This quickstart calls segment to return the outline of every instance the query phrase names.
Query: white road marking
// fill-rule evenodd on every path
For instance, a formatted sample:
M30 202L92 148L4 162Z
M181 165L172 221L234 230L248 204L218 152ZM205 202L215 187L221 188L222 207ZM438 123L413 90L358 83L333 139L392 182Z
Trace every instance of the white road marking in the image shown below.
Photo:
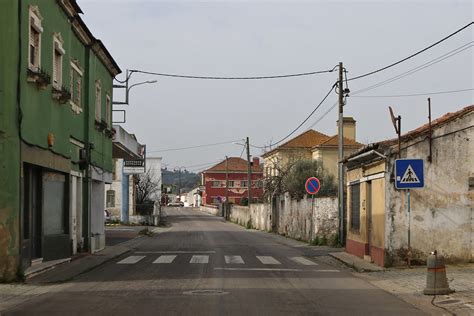
M241 256L225 256L225 260L226 264L244 264L244 261Z
M279 268L233 268L219 267L215 267L214 270L238 271L268 271L295 272L320 272L324 273L337 272L341 272L338 270L311 270L299 269Z
M175 255L162 255L156 259L153 263L160 264L168 264L172 263L177 256Z
M303 257L290 257L289 259L297 263L305 265L318 265L318 264Z
M134 264L138 262L144 258L146 257L144 256L130 256L116 263L119 264Z
M196 263L207 264L209 261L209 256L205 255L193 255L189 263Z
M215 251L137 251L133 253L140 254L206 254L204 253L213 254L217 252Z
M271 265L281 264L281 263L272 257L270 256L256 256L261 263L266 264L273 264Z

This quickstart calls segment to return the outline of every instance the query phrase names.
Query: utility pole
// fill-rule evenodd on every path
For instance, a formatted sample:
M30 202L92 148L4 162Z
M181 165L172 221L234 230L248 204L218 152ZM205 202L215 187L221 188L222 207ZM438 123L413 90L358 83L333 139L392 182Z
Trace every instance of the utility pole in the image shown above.
M248 167L248 181L247 185L248 191L248 204L250 210L251 198L252 198L251 193L251 167L250 154L249 137L247 137L246 140L247 161Z
M228 207L229 203L228 190L228 182L229 184L228 177L228 156L226 156L226 178L225 199L226 199L224 205L225 205L224 218L227 219L228 219L228 213L229 209Z
M344 178L343 161L344 157L343 146L343 110L344 102L343 95L344 91L343 86L343 64L341 61L339 65L338 94L339 111L338 122L338 158L339 162L338 167L338 193L339 215L339 239L341 244L344 245L345 242L344 237Z
M179 178L178 187L178 191L179 201L181 198L181 168L179 168L178 171Z

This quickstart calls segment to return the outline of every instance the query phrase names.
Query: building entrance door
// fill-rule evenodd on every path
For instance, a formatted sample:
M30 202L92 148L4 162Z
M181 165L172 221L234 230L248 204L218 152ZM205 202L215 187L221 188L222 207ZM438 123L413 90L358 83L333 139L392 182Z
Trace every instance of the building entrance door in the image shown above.
M372 237L372 185L371 181L367 181L369 182L366 182L366 202L367 222L367 233L368 247L366 255L367 255L371 258Z
M41 168L25 164L24 168L23 195L22 222L22 266L26 267L30 266L32 261L42 258L42 187Z

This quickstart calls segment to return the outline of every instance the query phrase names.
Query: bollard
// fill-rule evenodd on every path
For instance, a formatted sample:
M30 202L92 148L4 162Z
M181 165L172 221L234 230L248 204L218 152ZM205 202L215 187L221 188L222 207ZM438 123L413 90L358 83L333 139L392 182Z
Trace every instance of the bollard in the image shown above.
M455 292L449 288L444 260L444 258L442 255L438 255L436 250L430 254L427 259L427 272L426 287L424 290L424 295L443 295Z

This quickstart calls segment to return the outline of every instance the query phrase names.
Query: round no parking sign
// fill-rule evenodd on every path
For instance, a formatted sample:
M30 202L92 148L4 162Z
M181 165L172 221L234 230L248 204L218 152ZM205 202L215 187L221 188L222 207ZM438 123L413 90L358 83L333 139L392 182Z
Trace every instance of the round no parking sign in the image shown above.
M312 195L317 194L320 189L320 183L319 179L314 177L311 177L307 179L305 185L306 191L307 193Z

